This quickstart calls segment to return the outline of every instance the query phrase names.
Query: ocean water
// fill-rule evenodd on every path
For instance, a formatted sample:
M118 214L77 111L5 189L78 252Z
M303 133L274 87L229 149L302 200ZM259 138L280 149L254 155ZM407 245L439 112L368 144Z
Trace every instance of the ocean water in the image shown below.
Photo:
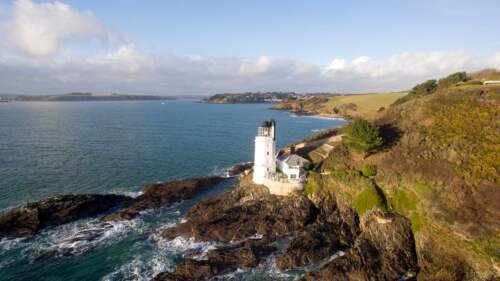
M292 116L287 112L269 110L269 104L212 105L182 100L175 101L121 102L16 102L0 104L0 210L58 194L81 193L118 193L137 194L143 184L195 176L203 176L220 173L237 163L252 161L254 136L261 120L273 118L277 120L278 146L283 146L326 128L338 126L343 121ZM222 192L235 183L231 180L220 184L205 194L162 209L148 211L130 222L103 224L95 218L83 220L48 229L33 239L4 239L0 241L0 280L148 280L160 271L172 270L186 252L197 252L201 255L217 245L178 238L167 242L158 237L162 229L178 223L186 211L201 198ZM272 257L258 269L248 271L240 270L222 278L229 280L293 280L293 274L276 272Z

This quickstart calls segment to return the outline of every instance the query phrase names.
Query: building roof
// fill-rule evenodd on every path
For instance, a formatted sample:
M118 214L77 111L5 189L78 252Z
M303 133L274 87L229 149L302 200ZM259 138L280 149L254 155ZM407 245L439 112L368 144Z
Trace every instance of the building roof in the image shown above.
M307 163L309 163L310 162L306 159L296 154L292 154L290 155L286 155L282 156L279 160L285 163L289 166L298 166L302 167L303 166Z
M261 123L260 127L272 127L276 125L276 121L273 119L272 119L269 121L266 120Z

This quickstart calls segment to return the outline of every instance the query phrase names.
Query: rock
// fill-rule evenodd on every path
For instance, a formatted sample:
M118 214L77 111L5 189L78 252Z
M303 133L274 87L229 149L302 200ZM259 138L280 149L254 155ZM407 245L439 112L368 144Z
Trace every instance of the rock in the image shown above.
M339 235L337 226L330 223L316 223L309 226L304 230L298 233L291 242L285 253L277 257L276 262L278 269L282 270L295 269L318 262L333 255L339 251L347 249L350 246L349 241L343 241Z
M248 170L252 169L253 165L253 162L246 162L248 163L243 163L232 166L228 171L228 175L229 177L233 177Z
M189 259L185 259L176 269L172 274L167 272L158 274L153 280L158 281L174 281L209 280L214 276L226 274L235 271L240 268L248 268L255 267L261 262L270 254L276 250L276 248L265 243L265 241L255 240L249 240L244 242L219 249L211 250L206 254L206 258L201 260Z
M196 204L186 215L187 222L165 230L161 235L167 239L172 239L178 236L193 237L197 240L206 241L228 241L241 240L256 235L260 235L265 239L272 240L278 237L303 228L315 220L318 211L310 201L305 196L278 196L270 194L267 188L263 186L248 185L235 188L215 197L205 199Z
M319 196L315 193L310 196L310 200L315 204L319 211L316 221L300 232L294 237L286 251L276 259L277 266L280 270L295 269L318 262L350 247L354 244L355 239L359 234L359 222L356 214L351 207L339 208L334 196L330 193L323 193Z
M139 214L142 210L152 209L167 206L175 202L192 198L198 194L219 183L225 179L224 177L216 176L211 176L213 177L194 178L179 180L163 183L154 184L143 187L143 194L132 200L122 209L115 212L103 218L104 221L121 220L128 220L133 218Z
M416 280L416 276L418 272L417 258L414 238L410 226L409 220L403 216L395 214L385 213L378 211L373 211L365 215L365 217L361 235L357 238L354 246L346 252L344 256L337 258L320 268L307 273L303 280Z
M128 202L131 198L122 195L108 194L92 194L90 195L71 195L59 196L28 204L24 206L12 209L0 214L0 237L27 237L32 236L44 228L74 221L82 218L94 216L122 204Z

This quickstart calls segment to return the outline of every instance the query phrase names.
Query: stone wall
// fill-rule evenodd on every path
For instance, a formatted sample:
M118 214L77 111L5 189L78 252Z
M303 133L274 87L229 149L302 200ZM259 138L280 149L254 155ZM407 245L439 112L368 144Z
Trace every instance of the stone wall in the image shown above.
M305 184L304 182L296 181L292 181L276 180L266 177L264 180L263 184L268 188L271 194L280 195L284 196L296 191L300 191L303 190Z

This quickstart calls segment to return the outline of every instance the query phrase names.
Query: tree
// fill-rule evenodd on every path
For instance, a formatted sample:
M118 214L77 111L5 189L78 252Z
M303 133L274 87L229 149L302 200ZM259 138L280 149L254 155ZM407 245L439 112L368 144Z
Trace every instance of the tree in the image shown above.
M439 87L445 87L455 85L460 82L464 82L468 80L468 78L466 72L456 72L446 77L439 79L438 83Z
M383 144L383 140L380 135L380 130L378 127L363 119L355 119L347 125L344 129L345 136L343 137L343 141L346 146L352 149L366 153L372 152Z
M438 86L437 80L433 79L432 80L428 80L413 87L411 91L406 95L396 100L393 104L394 105L402 104L403 103L416 97L425 96L433 93L437 90Z

